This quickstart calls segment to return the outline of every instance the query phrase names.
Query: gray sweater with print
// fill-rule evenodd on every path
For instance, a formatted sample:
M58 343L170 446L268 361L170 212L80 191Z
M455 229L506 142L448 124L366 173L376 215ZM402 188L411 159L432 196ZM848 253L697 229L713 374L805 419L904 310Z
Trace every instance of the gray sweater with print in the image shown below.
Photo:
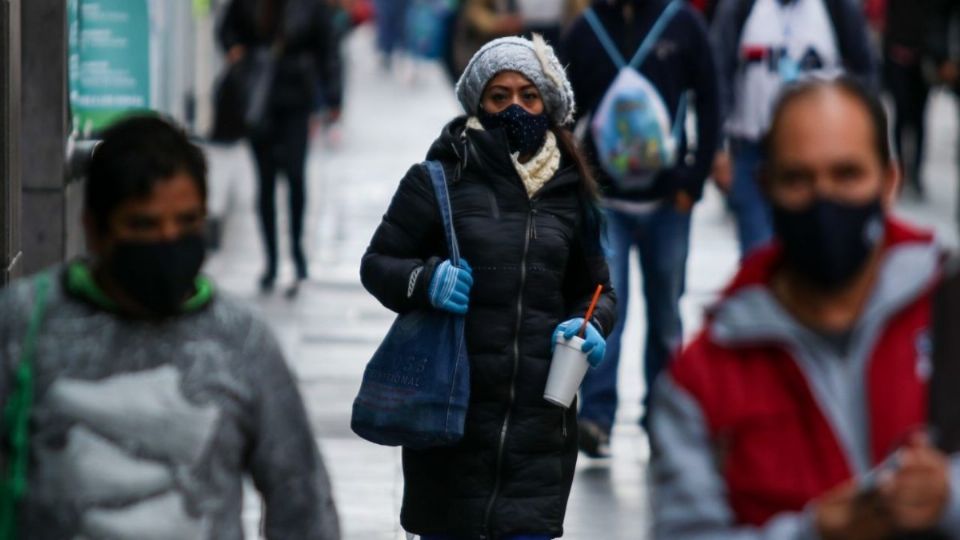
M66 293L57 268L36 352L27 497L18 510L20 535L36 540L75 538L130 540L241 540L242 480L248 473L265 501L265 533L269 539L338 540L339 526L328 477L311 432L302 400L278 346L266 325L230 298L219 295L203 310L158 323L124 319ZM34 301L32 281L23 279L0 292L0 403L7 403ZM4 426L2 452L8 452L8 427Z

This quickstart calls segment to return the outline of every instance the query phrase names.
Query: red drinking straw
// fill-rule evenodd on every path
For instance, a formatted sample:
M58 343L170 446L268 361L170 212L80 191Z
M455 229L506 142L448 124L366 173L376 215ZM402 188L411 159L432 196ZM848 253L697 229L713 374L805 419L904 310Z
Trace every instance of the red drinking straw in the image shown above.
M603 289L603 284L598 284L588 309L582 325L578 332L578 337L584 338L587 325L592 317L597 304Z

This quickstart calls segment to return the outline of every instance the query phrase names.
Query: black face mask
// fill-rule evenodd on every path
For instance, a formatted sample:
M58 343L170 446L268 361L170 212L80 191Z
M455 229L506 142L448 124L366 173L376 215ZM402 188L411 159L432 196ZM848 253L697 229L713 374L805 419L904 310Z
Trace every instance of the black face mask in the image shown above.
M123 242L116 245L107 263L109 273L127 295L152 314L160 316L169 316L179 313L183 304L194 289L196 280L205 257L205 243L202 235L188 235L171 242Z
M846 205L818 197L812 204L800 211L792 211L773 205L774 228L784 248L786 264L789 268L822 290L833 291L841 289L852 281L862 269L873 250L883 238L884 228L884 210L879 199L863 205Z
M481 108L478 115L478 119L486 130L504 129L506 133L511 153L518 153L523 156L535 154L543 145L550 126L549 119L546 114L535 115L530 113L519 105L513 104L497 114L489 113Z

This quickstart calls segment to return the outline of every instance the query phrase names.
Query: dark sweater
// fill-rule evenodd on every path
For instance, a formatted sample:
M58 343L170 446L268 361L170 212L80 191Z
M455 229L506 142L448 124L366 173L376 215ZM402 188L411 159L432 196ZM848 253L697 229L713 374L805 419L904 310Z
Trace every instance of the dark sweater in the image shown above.
M942 63L955 57L956 32L951 31L960 16L960 4L953 0L927 0L926 4L927 10L927 38L926 42L927 52L932 60L938 63Z
M699 200L718 144L720 128L719 95L716 70L706 27L700 14L688 6L684 6L669 23L658 42L639 70L660 92L674 119L681 95L691 89L696 96L690 101L697 113L696 148L690 159L682 159L687 152L686 140L681 143L679 164L673 169L663 172L649 190L626 193L621 192L597 164L595 147L589 129L584 147L596 170L607 197L635 201L646 201L672 198L681 190ZM593 114L619 72L585 19L580 16L560 42L560 54L575 92L580 114L586 117ZM667 5L667 0L634 0L635 16L631 22L626 21L621 10L608 4L606 0L594 1L593 9L628 62Z
M921 52L924 48L927 41L929 0L887 0L885 23L884 42L885 47L897 46Z

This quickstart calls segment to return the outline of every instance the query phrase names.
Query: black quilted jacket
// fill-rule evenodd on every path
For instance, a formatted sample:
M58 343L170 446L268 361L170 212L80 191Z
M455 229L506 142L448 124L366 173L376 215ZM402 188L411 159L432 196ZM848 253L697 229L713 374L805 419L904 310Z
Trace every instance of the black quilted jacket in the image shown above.
M607 334L614 324L615 300L599 241L599 228L584 225L590 206L581 196L579 172L565 159L560 171L533 198L529 198L508 154L506 138L502 131L464 131L465 117L449 123L427 156L444 164L448 176L455 226L463 258L473 267L475 281L466 326L472 382L465 437L457 447L403 452L405 488L401 520L405 530L419 534L452 534L464 539L495 539L509 534L536 533L560 536L577 457L575 408L565 411L542 398L550 364L552 332L560 322L584 314L597 283L605 284L605 292L592 320ZM418 164L406 174L363 259L361 274L364 286L387 307L398 312L429 307L427 289L436 264L447 257L440 216L428 173ZM423 265L424 270L411 290L408 286L411 272Z

